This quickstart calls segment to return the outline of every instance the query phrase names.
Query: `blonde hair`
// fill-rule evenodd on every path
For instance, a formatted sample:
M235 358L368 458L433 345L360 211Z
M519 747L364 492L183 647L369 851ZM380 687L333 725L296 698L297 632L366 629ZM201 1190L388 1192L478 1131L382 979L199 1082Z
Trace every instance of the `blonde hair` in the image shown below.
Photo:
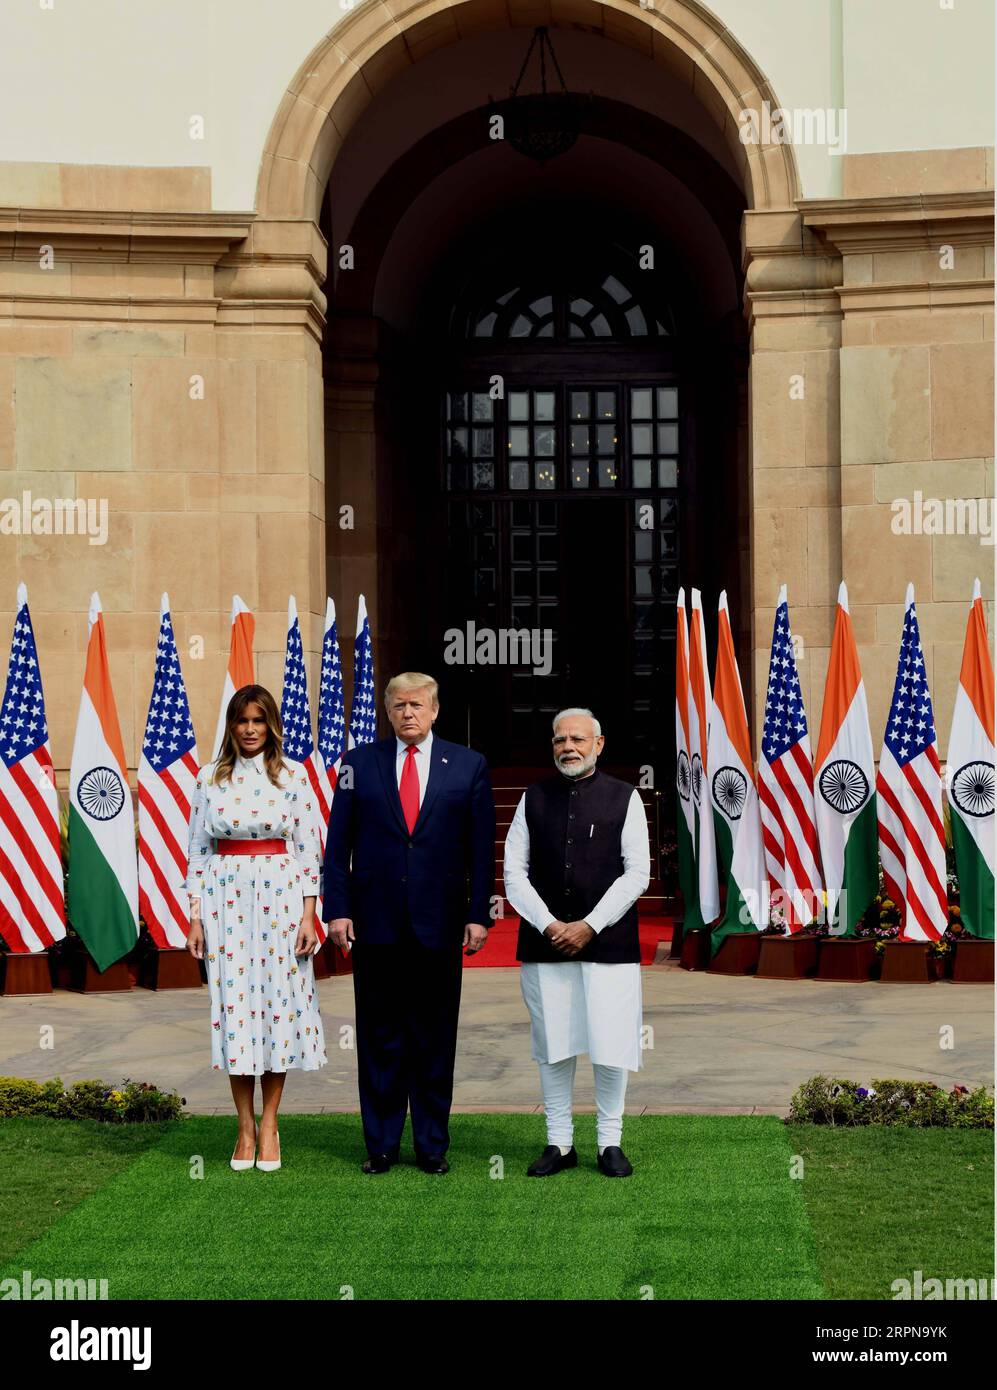
M391 698L400 691L411 691L425 689L429 691L431 702L434 707L438 705L438 684L434 678L424 673L408 671L398 674L390 679L385 689L384 696L385 707L390 708Z

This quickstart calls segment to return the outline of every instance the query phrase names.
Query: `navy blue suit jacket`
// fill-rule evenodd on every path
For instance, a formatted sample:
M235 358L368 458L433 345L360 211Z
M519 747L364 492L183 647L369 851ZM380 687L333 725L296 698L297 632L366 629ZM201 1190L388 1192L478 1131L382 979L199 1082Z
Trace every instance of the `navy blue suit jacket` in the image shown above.
M356 748L344 755L333 799L324 860L323 919L351 918L357 942L388 945L398 940L408 920L422 945L438 947L460 943L467 922L490 926L491 897L495 886L495 808L487 764L480 753L433 736L429 776L419 815L411 837L407 831L398 790L396 767L397 746L395 736Z

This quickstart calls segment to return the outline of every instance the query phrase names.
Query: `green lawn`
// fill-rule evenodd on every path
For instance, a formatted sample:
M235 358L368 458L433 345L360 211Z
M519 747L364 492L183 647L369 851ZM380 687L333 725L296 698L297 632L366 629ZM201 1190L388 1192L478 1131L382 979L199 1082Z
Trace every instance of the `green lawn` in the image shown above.
M234 1121L200 1116L164 1126L109 1126L28 1118L0 1122L0 1277L108 1278L110 1298L340 1298L346 1288L357 1298L642 1298L756 1299L889 1298L892 1279L913 1275L992 1276L992 1134L976 1131L827 1130L760 1117L644 1117L626 1121L625 1144L637 1170L631 1180L607 1181L594 1168L594 1117L578 1117L575 1134L582 1167L548 1180L526 1179L525 1168L543 1144L542 1119L523 1115L457 1115L452 1120L451 1174L433 1179L407 1163L373 1179L359 1173L362 1150L357 1116L285 1116L281 1122L284 1168L275 1174L229 1170ZM795 1155L803 1158L803 1179L789 1176Z

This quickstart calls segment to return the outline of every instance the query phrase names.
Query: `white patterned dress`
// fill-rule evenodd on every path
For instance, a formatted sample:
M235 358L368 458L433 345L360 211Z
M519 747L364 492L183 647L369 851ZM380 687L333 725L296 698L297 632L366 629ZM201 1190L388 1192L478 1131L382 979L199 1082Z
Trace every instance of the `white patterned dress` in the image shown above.
M212 1022L212 1067L235 1076L320 1068L327 1060L311 958L293 954L306 897L319 894L321 865L319 837L307 774L296 762L280 773L280 788L269 781L262 752L250 758L237 757L230 782L220 785L214 781L214 762L199 769L191 808L186 888L192 899L200 897ZM214 842L224 839L287 839L288 855L218 855Z

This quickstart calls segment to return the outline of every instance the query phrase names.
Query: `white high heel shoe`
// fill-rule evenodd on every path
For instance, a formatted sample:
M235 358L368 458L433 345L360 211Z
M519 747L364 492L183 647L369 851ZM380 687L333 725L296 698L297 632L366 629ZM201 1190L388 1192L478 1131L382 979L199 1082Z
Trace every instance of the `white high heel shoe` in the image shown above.
M253 1168L256 1162L254 1153L254 1157L249 1159L238 1159L233 1156L230 1160L230 1167L236 1171L243 1171Z
M256 1159L256 1167L260 1170L266 1172L278 1171L281 1167L279 1130L277 1134L278 1156L277 1160L268 1160Z

